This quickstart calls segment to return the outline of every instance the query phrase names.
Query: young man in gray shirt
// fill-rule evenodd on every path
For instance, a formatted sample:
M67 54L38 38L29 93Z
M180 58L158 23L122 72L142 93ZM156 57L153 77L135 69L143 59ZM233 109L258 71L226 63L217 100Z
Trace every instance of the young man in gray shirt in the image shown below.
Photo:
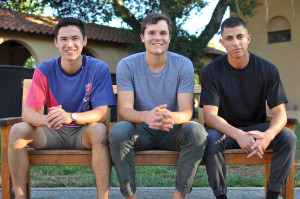
M120 188L124 197L129 198L136 198L135 169L134 151L153 150L164 150L181 151L178 163L178 168L176 180L176 188L174 192L173 198L185 198L185 194L190 194L195 174L203 156L206 143L207 133L199 123L188 121L192 118L193 108L194 70L190 60L178 54L167 51L171 39L170 30L170 21L164 14L149 14L142 23L141 40L145 44L146 52L138 53L125 58L120 61L117 68L118 104L119 114L122 121L113 126L109 136L109 144L111 156L117 172L120 183Z

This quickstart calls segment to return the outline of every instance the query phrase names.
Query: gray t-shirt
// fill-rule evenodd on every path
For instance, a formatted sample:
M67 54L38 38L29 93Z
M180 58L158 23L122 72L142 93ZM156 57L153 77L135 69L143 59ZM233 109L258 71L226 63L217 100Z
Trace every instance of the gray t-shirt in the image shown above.
M138 111L146 111L151 110L155 107L163 104L167 104L167 109L171 111L178 111L177 93L186 93L194 91L194 69L191 61L187 58L178 54L170 52L167 52L167 61L163 69L158 74L151 71L145 59L146 53L142 52L124 58L118 63L116 75L118 91L134 91L134 109Z

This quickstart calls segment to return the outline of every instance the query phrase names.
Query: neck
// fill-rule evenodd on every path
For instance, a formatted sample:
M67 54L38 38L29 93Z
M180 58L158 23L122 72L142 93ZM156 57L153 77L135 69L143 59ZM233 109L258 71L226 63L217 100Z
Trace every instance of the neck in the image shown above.
M232 57L228 56L228 60L231 66L237 69L242 69L246 67L249 62L249 59L250 55L248 51L244 56L240 57Z
M149 67L152 72L160 72L162 70L166 63L167 59L167 53L165 53L162 55L155 55L148 53L146 53L146 61Z
M80 68L82 65L83 58L82 55L80 56L75 60L70 61L65 59L62 56L61 62L61 66L65 72L69 74L73 74L77 72Z

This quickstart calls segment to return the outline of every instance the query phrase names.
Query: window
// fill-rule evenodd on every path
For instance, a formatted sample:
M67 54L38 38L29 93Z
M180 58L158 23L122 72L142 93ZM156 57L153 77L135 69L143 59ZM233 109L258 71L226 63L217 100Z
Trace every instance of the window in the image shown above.
M291 41L291 29L289 21L284 17L280 16L278 16L273 18L269 21L269 22L267 26L268 39L268 43L272 43L285 42Z
M282 42L291 41L291 32L290 30L286 30L284 31L268 32L268 43L273 43Z

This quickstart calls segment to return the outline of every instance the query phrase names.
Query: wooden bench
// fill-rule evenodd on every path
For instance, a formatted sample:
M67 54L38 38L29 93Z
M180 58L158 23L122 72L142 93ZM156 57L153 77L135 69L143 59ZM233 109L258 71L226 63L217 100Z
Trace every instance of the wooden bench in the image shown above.
M40 150L28 149L29 161L30 165L77 166L91 166L91 151L85 150ZM13 198L12 185L8 167L7 156L8 138L11 127L14 124L23 120L19 117L17 118L6 118L0 119L1 133L1 155L2 159L1 170L2 194L2 199L8 199ZM136 166L176 166L180 152L151 150L152 151L141 151L135 153ZM270 166L272 154L272 150L267 150L264 155L263 159L255 157L250 159L246 158L246 154L241 150L229 150L225 151L226 165L237 165L260 164L265 164L265 187L269 177ZM286 191L282 194L284 198L289 199L294 198L294 165L287 182ZM31 80L24 80L23 93L23 105L26 98ZM294 130L294 124L299 123L298 119L288 119L287 127ZM195 86L195 94L200 94L201 90L201 86ZM28 198L30 198L30 176L29 174L28 183ZM110 128L110 121L108 118L108 128ZM115 85L114 87L114 92L117 93ZM199 110L199 116L202 117L200 113L202 112ZM110 110L109 112L109 119L110 117Z

